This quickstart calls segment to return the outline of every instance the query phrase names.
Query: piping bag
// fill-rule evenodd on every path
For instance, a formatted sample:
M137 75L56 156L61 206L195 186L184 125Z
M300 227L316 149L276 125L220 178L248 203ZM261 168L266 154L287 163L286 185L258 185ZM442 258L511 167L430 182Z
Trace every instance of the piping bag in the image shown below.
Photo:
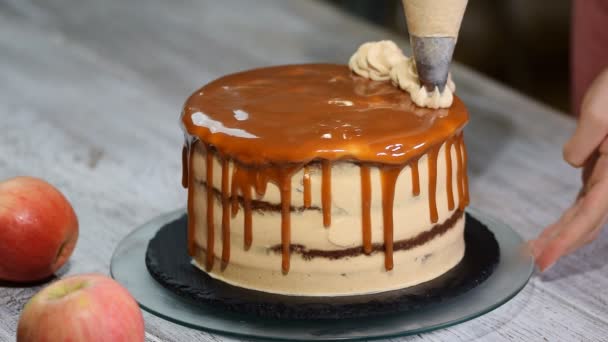
M442 93L446 85L449 69L462 20L468 0L402 0L406 18L411 44L420 82L430 93L437 88Z

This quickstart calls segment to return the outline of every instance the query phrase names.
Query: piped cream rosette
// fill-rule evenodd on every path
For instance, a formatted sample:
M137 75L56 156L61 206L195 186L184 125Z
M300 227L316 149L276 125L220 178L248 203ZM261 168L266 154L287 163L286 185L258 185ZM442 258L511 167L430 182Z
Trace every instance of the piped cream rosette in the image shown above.
M363 77L378 81L384 81L391 80L394 85L409 93L414 103L421 107L426 107L435 109L440 108L446 108L450 107L453 101L453 93L455 90L455 85L450 74L443 92L440 92L438 88L430 92L424 87L420 83L414 59L404 55L402 51L394 42L387 40L375 42L369 42L362 44L350 59L349 64L350 69L355 73Z

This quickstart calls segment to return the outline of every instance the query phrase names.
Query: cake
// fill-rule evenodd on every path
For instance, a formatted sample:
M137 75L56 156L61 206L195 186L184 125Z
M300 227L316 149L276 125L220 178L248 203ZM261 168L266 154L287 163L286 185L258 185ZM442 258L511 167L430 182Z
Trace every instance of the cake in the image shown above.
M412 97L388 79L376 80L361 76L345 65L323 64L302 64L260 68L227 75L209 83L190 96L184 104L181 119L186 139L182 154L183 168L182 183L188 190L188 251L194 265L215 279L239 287L278 294L301 296L337 296L375 293L408 287L436 278L458 264L464 254L464 210L468 202L467 159L462 130L469 119L467 110L459 98L451 95L449 108L423 108L412 102Z

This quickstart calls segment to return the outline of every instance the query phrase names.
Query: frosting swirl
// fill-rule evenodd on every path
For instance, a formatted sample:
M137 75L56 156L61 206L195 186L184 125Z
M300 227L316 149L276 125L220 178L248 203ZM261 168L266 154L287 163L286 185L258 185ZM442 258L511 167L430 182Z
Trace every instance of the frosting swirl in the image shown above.
M455 90L455 85L450 74L443 92L440 92L438 88L430 92L424 87L420 83L414 59L404 55L394 42L386 40L375 42L369 42L362 44L350 59L349 64L350 69L355 73L361 76L378 81L385 81L390 79L394 85L409 93L413 102L420 107L426 107L434 109L441 108L447 108L451 106L453 101L453 93Z
M377 81L384 81L390 79L390 72L394 66L402 61L405 57L400 48L392 41L386 40L375 42L369 42L362 44L349 60L349 68L359 75Z
M443 92L440 92L437 86L432 92L428 92L426 88L420 84L414 59L405 57L402 61L393 67L390 72L390 78L394 84L409 93L413 102L422 107L426 107L435 109L440 108L446 108L450 107L453 101L453 93L455 90L455 85L451 78L451 75L448 75L448 79Z

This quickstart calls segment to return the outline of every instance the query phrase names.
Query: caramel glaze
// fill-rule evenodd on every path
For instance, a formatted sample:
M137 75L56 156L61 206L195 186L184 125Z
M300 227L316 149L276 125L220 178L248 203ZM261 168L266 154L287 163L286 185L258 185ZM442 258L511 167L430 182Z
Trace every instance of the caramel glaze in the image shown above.
M420 185L419 176L418 165L418 161L419 160L415 159L409 163L410 169L411 167L412 181L413 196L418 196L420 193Z
M207 187L206 191L207 195L207 210L206 214L207 220L207 249L206 268L208 272L213 268L214 259L214 225L213 190L212 182L213 180L213 168L208 166L206 170L207 182ZM212 165L213 154L207 151L206 158L206 165ZM190 170L188 174L193 174L192 170Z
M366 165L361 165L360 168L361 177L362 219L362 231L363 249L365 253L369 255L372 251L371 221L371 186L370 167Z
M310 208L312 202L311 187L310 168L307 166L305 166L303 172L303 198L304 208Z
M454 199L453 192L452 175L453 177L452 160L451 155L453 143L452 139L448 139L445 144L446 162L446 170L447 174L446 185L448 207L449 211L454 209Z
M323 220L323 224L327 229L331 224L331 163L327 160L322 160L322 200Z
M459 209L463 209L466 204L465 194L465 190L463 185L464 181L463 168L462 147L458 135L454 144L456 148L457 158L457 187L459 202Z
M195 239L195 224L194 205L194 191L188 191L187 209L189 214L188 219L187 236L188 234L188 251L189 255L193 256L196 250ZM194 182L194 177L190 177L190 160L192 160L192 156L195 152L194 148L191 148L190 143L184 146L182 155L183 169L183 173L182 184L185 187L192 189Z
M403 167L401 166L391 166L389 167L384 167L380 169L381 173L382 198L383 218L384 245L385 253L385 270L393 270L393 210L395 186L399 175Z
M222 177L221 181L222 183L221 187L222 219L222 254L221 258L222 262L221 266L223 270L228 264L230 257L230 218L231 220L230 211L230 202L229 198L230 194L228 186L229 186L229 159L225 158L222 161Z
M183 164L182 184L190 188L188 204L189 220L188 234L190 255L194 255L194 220L192 156L195 145L204 144L206 156L207 228L206 269L211 271L214 259L213 174L212 162L215 155L221 161L222 169L221 199L222 207L222 269L228 265L230 254L230 213L235 216L242 206L244 213L244 248L248 249L252 242L252 189L261 199L269 182L276 184L280 191L282 272L288 274L292 250L290 222L291 212L291 177L304 167L303 187L304 209L311 209L309 164L321 161L323 225L331 226L331 166L334 161L351 161L361 166L362 226L363 252L369 254L377 247L372 246L370 213L371 197L370 167L378 167L381 176L384 236L385 269L393 269L393 207L396 180L405 166L411 167L413 196L420 194L418 159L427 153L429 164L429 213L431 222L437 222L436 190L438 153L440 145L446 142L448 171L452 169L450 154L452 144L456 148L458 207L461 212L468 203L466 171L466 157L462 129L468 120L468 114L462 102L455 96L452 108L435 110L415 106L408 95L387 82L372 81L352 74L346 66L325 64L283 66L256 69L226 76L210 83L193 94L185 104L181 120L187 138L182 157ZM448 172L448 204L454 202L451 187L452 173ZM232 161L233 171L229 176L228 161Z
M465 206L469 204L469 200L468 181L468 175L466 171L467 169L467 152L464 140L464 136L461 131L459 138L459 143L461 147L462 152L463 164L463 178L462 183L463 181L464 200L464 204Z
M437 169L437 161L439 150L439 145L431 148L427 155L428 155L428 169L429 175L428 179L429 193L428 192L429 203L430 217L431 223L436 223L438 220L438 214L436 200Z

